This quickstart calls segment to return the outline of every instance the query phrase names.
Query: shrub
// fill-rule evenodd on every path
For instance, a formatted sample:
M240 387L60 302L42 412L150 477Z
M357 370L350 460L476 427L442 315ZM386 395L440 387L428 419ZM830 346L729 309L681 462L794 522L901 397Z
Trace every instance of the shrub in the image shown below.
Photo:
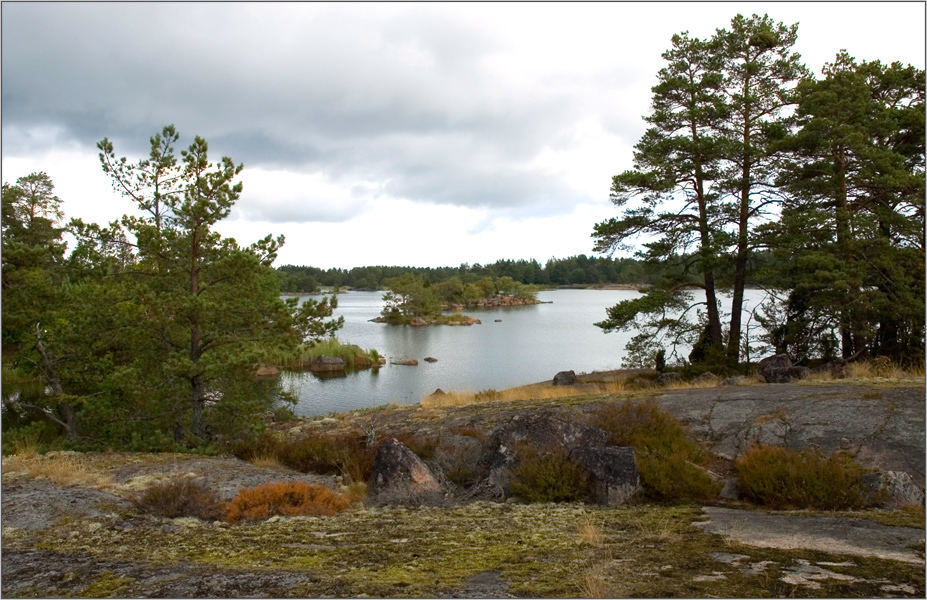
M510 490L512 494L531 502L583 501L590 499L592 494L587 472L576 462L569 458L567 451L560 445L538 448L522 442L516 448L517 462L510 474Z
M776 446L755 446L734 463L740 492L750 501L775 508L811 508L832 510L864 507L870 503L862 481L863 469L850 455L841 452L826 458L816 451L796 451Z
M652 400L635 403L629 401L619 404L612 403L601 406L593 415L594 424L608 432L610 444L634 447L642 487L646 495L652 499L664 501L696 501L714 499L717 495L721 484L713 480L704 468L710 459L709 453L694 440L686 428L674 417L662 409Z
M326 474L339 474L356 482L366 481L370 475L375 455L374 450L368 447L362 435L357 433L313 435L280 445L276 452L277 457L283 464L299 471Z
M262 484L256 487L242 490L229 502L225 512L225 521L236 522L242 519L259 520L275 515L291 516L300 515L332 515L344 510L350 506L350 499L335 492L323 484L302 482L274 482Z
M426 436L408 433L393 436L399 441L405 445L419 457L424 460L432 459L439 441L435 435Z
M141 510L145 512L169 518L184 517L194 517L205 520L216 520L222 517L224 510L223 504L217 495L202 482L182 475L163 482L151 485L138 497L132 499L133 503Z
M229 452L241 460L252 461L259 459L273 457L275 458L279 455L282 444L279 438L269 431L263 431L263 432L243 438L239 438L229 441L225 444L223 449Z

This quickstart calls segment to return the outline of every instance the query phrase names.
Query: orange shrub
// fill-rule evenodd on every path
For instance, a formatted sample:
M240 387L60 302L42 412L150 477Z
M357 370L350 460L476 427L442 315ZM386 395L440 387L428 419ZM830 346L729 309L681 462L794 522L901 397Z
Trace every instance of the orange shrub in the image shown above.
M332 515L348 508L351 500L322 484L302 482L273 482L260 485L254 488L243 489L228 503L224 519L229 522L236 522L242 519L259 520L275 515L291 516L300 515Z

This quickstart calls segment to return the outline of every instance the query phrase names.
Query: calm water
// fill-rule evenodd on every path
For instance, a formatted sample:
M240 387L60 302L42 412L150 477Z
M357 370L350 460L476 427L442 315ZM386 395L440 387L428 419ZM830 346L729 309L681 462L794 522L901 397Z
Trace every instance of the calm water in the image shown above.
M557 371L572 369L579 372L620 368L624 344L633 336L630 332L604 333L592 324L605 318L605 309L621 300L635 297L639 292L628 290L552 290L538 292L538 299L549 303L531 306L483 310L468 310L464 313L481 319L482 324L468 327L437 326L417 328L368 322L380 313L382 292L349 292L339 295L336 315L344 315L345 325L338 333L339 339L366 348L374 348L387 358L387 364L377 370L367 370L332 379L320 379L310 373L283 373L283 385L300 399L295 413L305 416L344 411L390 403L416 403L436 389L477 391L492 388L499 389L551 379ZM418 366L391 365L390 360L418 359ZM748 290L747 297L749 306L762 298L762 292ZM428 363L423 360L427 356L438 358L438 362Z

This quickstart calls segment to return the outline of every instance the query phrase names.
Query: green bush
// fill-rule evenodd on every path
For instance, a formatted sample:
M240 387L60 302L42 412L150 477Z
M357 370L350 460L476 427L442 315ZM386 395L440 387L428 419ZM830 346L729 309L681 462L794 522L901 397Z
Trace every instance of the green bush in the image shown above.
M847 453L838 453L826 458L816 451L796 451L776 446L754 446L734 464L740 490L744 497L755 503L781 509L811 508L829 510L860 508L870 504L862 482L863 468Z
M144 512L170 518L183 517L194 517L205 520L217 520L223 517L224 505L217 495L202 482L185 476L178 476L164 482L154 484L145 489L141 495L132 499L137 508Z
M710 454L694 440L689 431L674 417L662 409L652 400L641 402L626 401L620 404L612 403L603 405L593 414L593 424L609 432L609 444L634 447L637 465L644 493L649 498L662 501L702 501L714 499L720 490L721 483L713 480L704 468L710 460Z
M509 485L512 494L530 502L586 501L591 498L592 492L587 472L577 463L569 458L566 450L561 445L539 448L523 443L516 447L516 465L511 471Z

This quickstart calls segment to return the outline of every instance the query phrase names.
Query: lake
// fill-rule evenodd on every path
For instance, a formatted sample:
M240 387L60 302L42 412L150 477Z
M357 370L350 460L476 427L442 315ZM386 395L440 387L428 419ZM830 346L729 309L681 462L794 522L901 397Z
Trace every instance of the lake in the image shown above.
M499 389L549 380L559 371L573 369L576 373L620 368L623 348L633 334L629 332L604 333L593 324L606 318L605 309L622 300L635 297L640 293L632 290L577 290L541 290L537 298L545 303L533 306L463 311L481 320L483 324L466 327L436 326L414 328L369 322L381 311L383 292L350 291L339 295L335 315L345 316L344 326L337 334L342 341L377 350L387 358L387 364L376 370L366 370L331 379L321 379L310 373L282 372L283 387L300 399L294 411L301 416L311 416L393 403L404 404L416 403L439 387L445 391ZM762 290L747 290L745 305L748 310L764 297ZM416 358L418 366L393 365L389 362ZM430 356L439 360L431 364L422 359Z

